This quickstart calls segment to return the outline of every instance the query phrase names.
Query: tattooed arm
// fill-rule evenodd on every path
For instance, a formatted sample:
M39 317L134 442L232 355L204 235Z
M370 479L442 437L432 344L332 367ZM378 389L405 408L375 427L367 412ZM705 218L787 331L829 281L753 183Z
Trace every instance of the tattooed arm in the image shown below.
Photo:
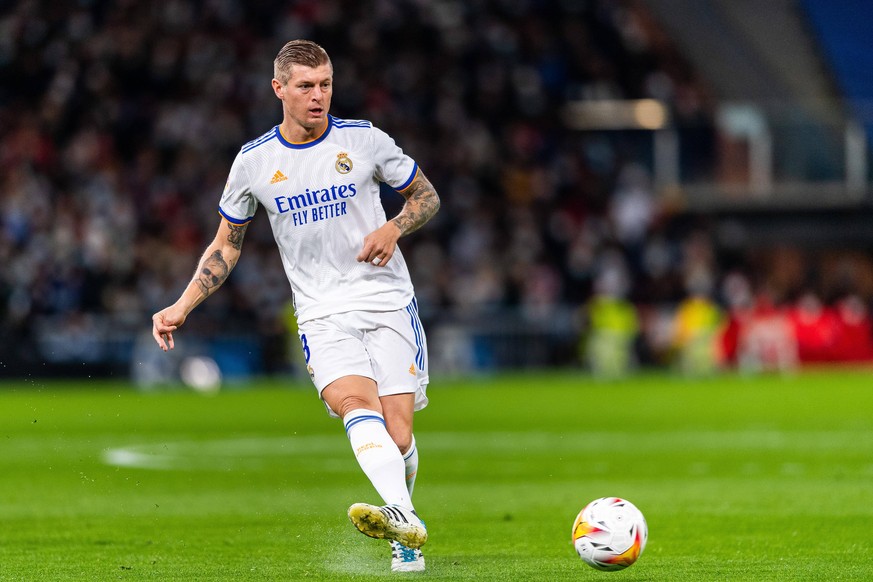
M153 315L153 336L161 349L165 351L174 347L174 342L172 332L182 325L190 312L223 284L238 261L241 252L243 237L249 224L235 225L222 220L215 238L205 251L190 282L176 303Z
M411 184L400 193L406 198L406 202L398 215L391 220L398 228L402 236L410 233L421 227L436 214L440 206L440 200L432 184L420 169Z
M357 258L358 262L368 262L380 267L385 266L393 256L398 238L416 230L422 226L436 214L440 206L440 199L431 183L419 168L412 183L400 193L407 199L399 214L377 230L365 237L363 247Z

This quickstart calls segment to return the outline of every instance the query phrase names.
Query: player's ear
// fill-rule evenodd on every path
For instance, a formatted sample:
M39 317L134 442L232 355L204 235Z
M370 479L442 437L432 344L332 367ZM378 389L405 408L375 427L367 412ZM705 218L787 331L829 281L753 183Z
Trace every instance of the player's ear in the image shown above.
M284 95L284 88L282 84L278 80L274 78L272 81L272 85L275 94L278 99L283 99Z

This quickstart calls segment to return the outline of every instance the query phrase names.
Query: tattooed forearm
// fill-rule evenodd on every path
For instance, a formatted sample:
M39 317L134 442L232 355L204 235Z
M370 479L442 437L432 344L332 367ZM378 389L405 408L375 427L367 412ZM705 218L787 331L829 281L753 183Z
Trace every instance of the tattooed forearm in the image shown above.
M230 232L227 238L228 242L237 250L241 250L243 239L248 226L248 223L241 225L235 225L228 223Z
M400 230L401 235L406 235L418 229L434 216L440 207L440 199L430 181L419 170L419 174L407 190L403 192L407 199L402 211L392 220Z
M209 295L222 284L227 279L230 269L220 250L216 250L202 261L198 272L195 277L195 281L202 293L204 297Z

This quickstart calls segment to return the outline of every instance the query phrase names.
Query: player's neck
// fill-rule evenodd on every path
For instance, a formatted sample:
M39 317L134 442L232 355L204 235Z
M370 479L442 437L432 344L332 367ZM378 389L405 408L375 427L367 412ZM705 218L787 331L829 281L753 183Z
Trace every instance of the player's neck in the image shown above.
M324 121L321 125L314 128L306 128L286 118L279 127L280 132L283 138L290 143L298 144L312 141L319 138L326 130L330 120L326 117Z

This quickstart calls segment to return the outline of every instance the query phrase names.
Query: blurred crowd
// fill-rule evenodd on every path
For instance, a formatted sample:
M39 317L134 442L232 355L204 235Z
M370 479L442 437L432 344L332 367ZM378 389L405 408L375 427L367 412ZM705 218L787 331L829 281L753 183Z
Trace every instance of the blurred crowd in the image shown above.
M444 200L441 212L427 228L401 242L425 318L485 316L511 307L536 318L547 318L558 305L585 305L593 295L619 296L635 303L678 303L693 292L725 304L719 290L726 274L706 220L679 218L653 192L645 157L630 135L567 131L560 115L567 100L654 97L668 104L677 123L694 125L712 115L706 88L640 4L632 0L303 0L297 1L179 0L151 3L128 0L21 0L0 14L0 322L0 365L110 360L150 328L150 314L176 299L218 223L217 204L232 161L240 146L281 121L281 109L270 88L273 56L287 40L307 37L327 48L335 68L334 116L369 120L390 134L423 168ZM265 215L259 213L246 236L243 258L223 290L201 306L185 327L193 334L257 334L265 371L281 371L287 363L290 294ZM385 192L389 215L403 200Z

